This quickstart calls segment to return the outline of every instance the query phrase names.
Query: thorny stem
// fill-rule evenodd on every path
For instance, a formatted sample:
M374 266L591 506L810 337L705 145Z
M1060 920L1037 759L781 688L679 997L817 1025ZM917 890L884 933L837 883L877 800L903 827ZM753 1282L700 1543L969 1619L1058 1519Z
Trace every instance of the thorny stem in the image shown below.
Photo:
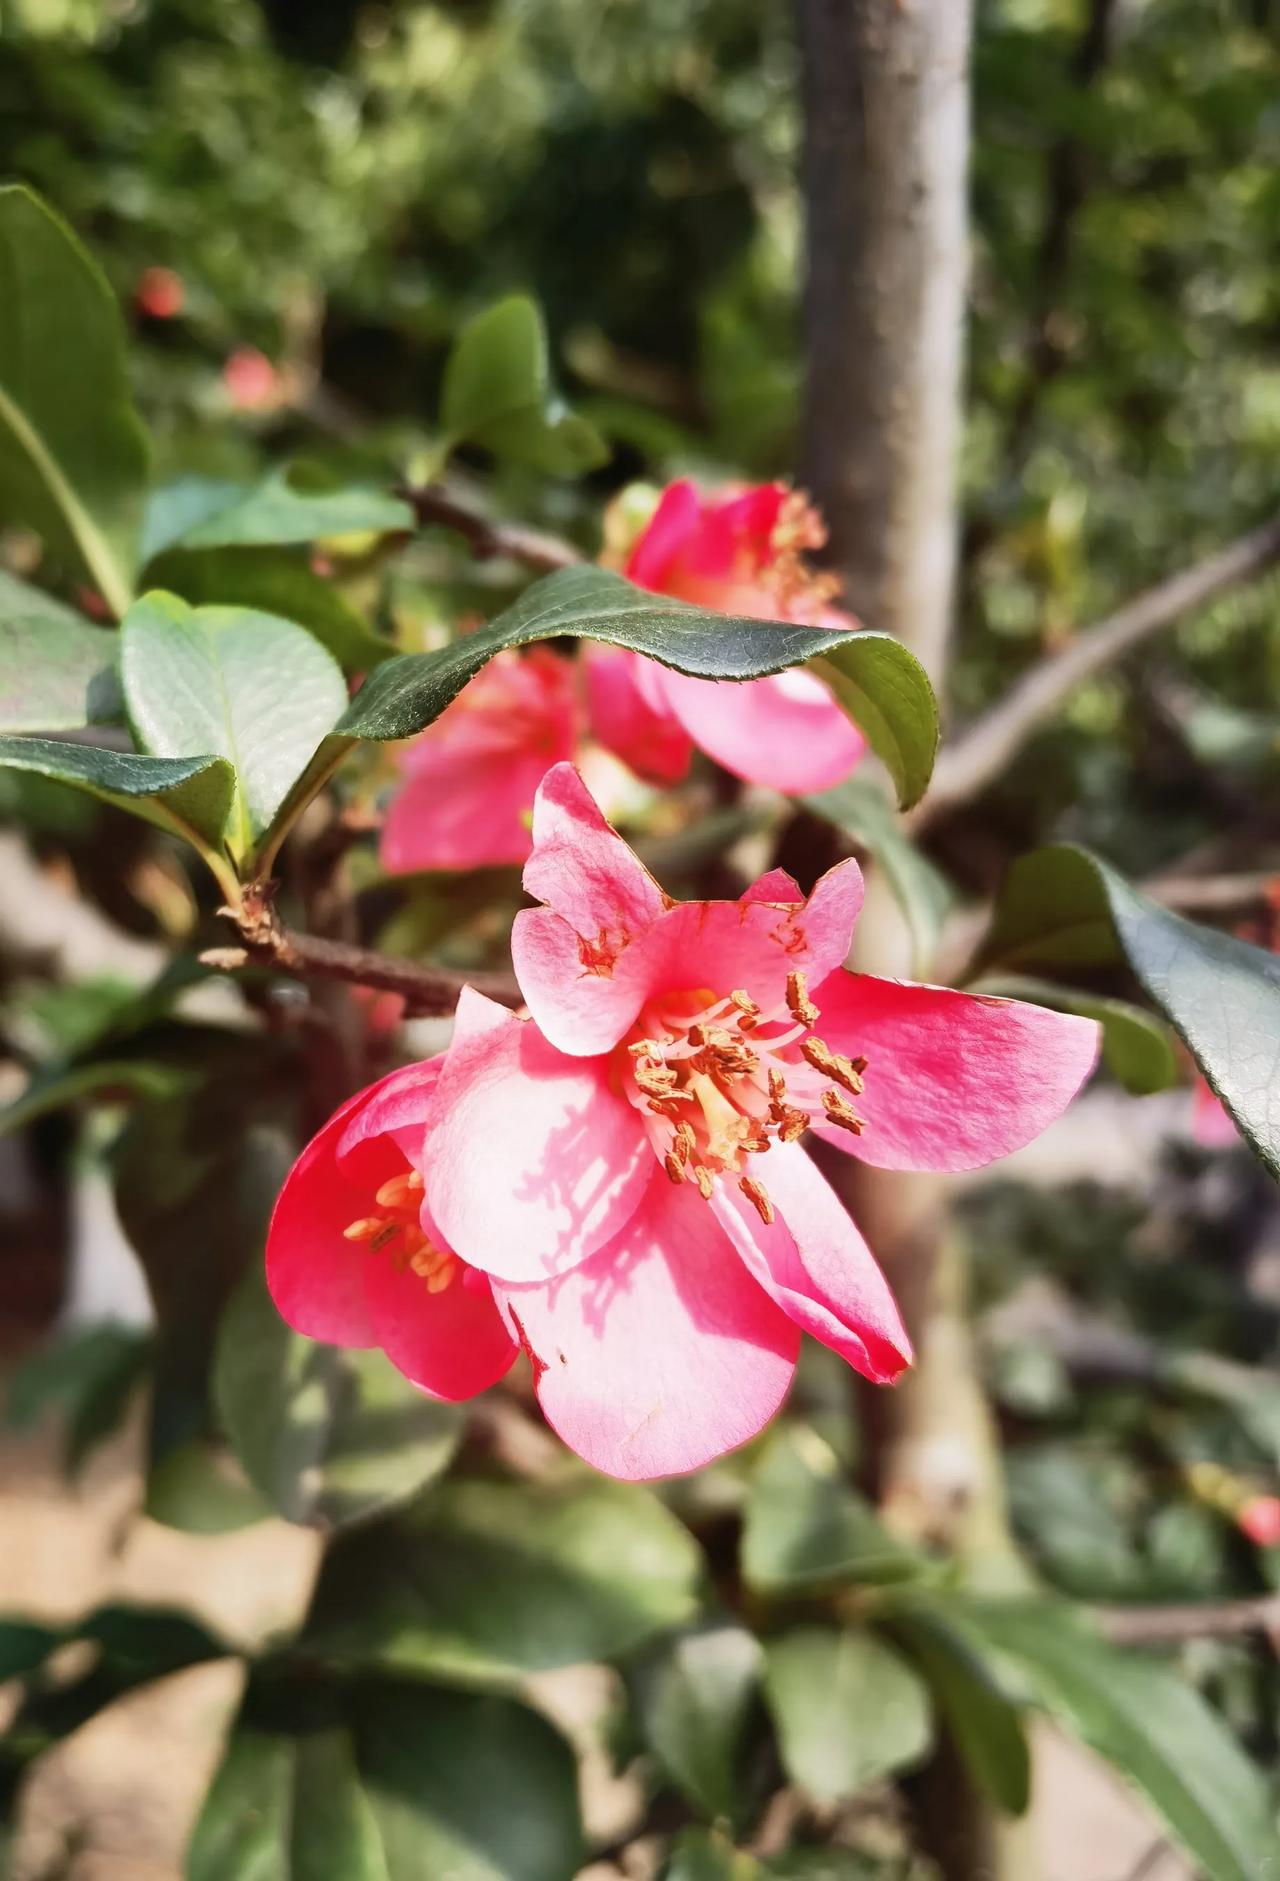
M511 523L497 521L475 508L454 490L437 482L419 486L403 486L397 493L412 506L420 523L436 523L450 528L465 539L477 560L505 557L541 574L577 565L585 558L572 544L560 538Z
M255 962L302 979L321 977L399 994L406 1000L408 1016L437 1016L451 1014L465 985L513 1009L522 1003L518 986L505 976L459 971L401 960L351 943L296 932L285 927L274 910L275 882L258 881L245 885L236 901L219 911L236 925L242 947L209 950L202 958L210 965L230 970Z

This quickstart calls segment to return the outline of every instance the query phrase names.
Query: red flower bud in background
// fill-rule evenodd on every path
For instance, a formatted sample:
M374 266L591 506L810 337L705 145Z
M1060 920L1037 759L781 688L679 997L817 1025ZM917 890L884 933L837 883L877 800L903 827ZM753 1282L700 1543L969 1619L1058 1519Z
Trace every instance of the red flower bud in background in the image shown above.
M1280 1547L1280 1495L1256 1495L1250 1499L1237 1515L1237 1526L1244 1535L1260 1547Z
M231 403L237 410L252 412L272 409L283 401L280 374L267 356L255 347L245 346L235 349L225 362L222 371L223 382Z
M160 320L172 319L181 314L185 301L185 287L182 278L172 269L161 266L152 266L143 270L135 288L135 304L138 311L149 318Z

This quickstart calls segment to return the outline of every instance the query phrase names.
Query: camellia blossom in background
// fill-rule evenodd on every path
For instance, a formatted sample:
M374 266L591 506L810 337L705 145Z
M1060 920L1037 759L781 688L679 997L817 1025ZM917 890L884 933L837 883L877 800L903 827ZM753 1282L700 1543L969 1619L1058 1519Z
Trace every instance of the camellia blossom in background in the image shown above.
M268 1285L281 1316L297 1331L327 1343L360 1348L379 1347L411 1381L437 1397L452 1400L471 1398L507 1372L518 1350L497 1310L488 1278L467 1267L444 1242L433 1221L421 1174L426 1120L441 1061L435 1060L398 1070L350 1100L318 1133L295 1164L275 1205L266 1254Z
M529 820L537 784L553 763L583 753L593 739L648 782L670 784L687 774L695 745L731 772L751 782L790 792L820 791L847 776L864 752L863 738L817 677L800 670L742 683L690 679L626 649L588 645L580 662L542 648L489 661L456 701L400 755L404 781L389 807L382 846L382 864L390 874L524 862L530 852ZM671 484L625 557L625 573L639 585L723 612L852 630L857 623L830 607L834 579L808 569L802 554L825 539L817 513L796 493L774 483L722 498L703 498L689 481Z
M808 900L782 871L766 875L738 901L673 904L601 815L574 768L565 763L550 771L538 794L525 888L543 904L516 917L512 957L532 1018L521 1019L468 991L436 1088L422 1161L433 1218L447 1245L492 1279L499 1309L531 1360L543 1413L571 1448L604 1472L633 1480L692 1470L755 1435L779 1408L793 1374L800 1330L808 1330L871 1380L891 1383L910 1360L908 1340L887 1283L853 1223L799 1141L810 1131L880 1167L951 1170L975 1167L1024 1145L1062 1112L1095 1062L1095 1023L1016 1002L856 976L842 968L863 891L857 863L846 862L823 877Z

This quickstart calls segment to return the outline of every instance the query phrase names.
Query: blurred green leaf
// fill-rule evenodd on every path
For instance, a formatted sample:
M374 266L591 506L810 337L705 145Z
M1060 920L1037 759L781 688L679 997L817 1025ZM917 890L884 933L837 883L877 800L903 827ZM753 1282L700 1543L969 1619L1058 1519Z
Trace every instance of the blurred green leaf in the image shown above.
M765 1694L778 1731L782 1761L791 1779L819 1804L835 1805L879 1778L919 1763L933 1742L933 1717L928 1688L909 1664L882 1639L865 1629L798 1628L766 1643Z
M119 1096L162 1097L180 1090L191 1075L174 1065L140 1059L102 1059L64 1069L58 1068L36 1073L20 1096L0 1111L0 1137L21 1130L39 1118L92 1097L107 1101Z
M173 759L213 753L233 766L237 785L226 832L233 854L243 857L270 822L320 738L346 703L347 690L338 666L306 631L280 617L237 608L192 608L177 597L155 591L132 605L121 627L121 676L130 720L142 747L156 758Z
M996 1680L986 1659L964 1633L947 1624L944 1613L925 1609L896 1620L894 1630L927 1681L959 1754L975 1783L1007 1813L1020 1816L1026 1811L1030 1797L1030 1753L1020 1713Z
M147 560L170 548L203 549L310 543L333 536L408 532L417 526L411 506L376 485L343 485L325 473L303 464L273 470L262 482L248 487L206 479L185 479L153 496L145 533Z
M577 1478L558 1486L477 1481L449 1482L400 1520L347 1537L326 1556L307 1633L309 1643L340 1658L470 1681L504 1681L535 1670L624 1655L660 1632L688 1621L696 1610L703 1562L694 1540L651 1494L637 1487Z
M234 1457L208 1438L196 1437L167 1449L148 1469L143 1512L153 1521L185 1533L207 1535L230 1533L262 1521L274 1513L269 1503L249 1484Z
M97 1443L111 1437L119 1427L147 1368L151 1343L148 1333L113 1323L104 1323L71 1330L21 1360L10 1373L5 1400L5 1419L12 1428L29 1428L50 1408L56 1408L66 1424L66 1461L73 1473Z
M1123 1000L1094 994L1021 975L999 974L980 978L965 989L973 993L1012 998L1094 1019L1102 1029L1102 1060L1118 1082L1133 1095L1148 1095L1171 1087L1180 1081L1180 1073L1172 1035L1166 1026L1142 1008Z
M887 800L876 784L853 776L831 789L802 799L807 807L845 833L880 866L908 922L917 969L923 971L932 954L944 920L957 899L953 887L901 829Z
M634 1671L639 1715L646 1740L673 1782L707 1816L733 1818L737 1813L737 1761L743 1730L759 1686L762 1662L761 1644L746 1628L727 1620L710 1620L664 1638Z
M1280 1174L1280 1085L1273 1074L1280 1057L1280 959L1267 952L1166 911L1139 894L1110 867L1083 849L1062 845L1039 850L1017 862L1008 874L977 963L981 971L1050 971L1125 961L1149 998L1179 1034L1237 1125L1273 1174Z
M742 1572L749 1585L763 1592L787 1592L849 1580L878 1582L917 1576L927 1565L886 1531L867 1502L848 1487L834 1452L811 1427L790 1423L777 1426L768 1439L755 1471L745 1515L742 1543Z
M93 582L114 614L123 613L131 595L148 464L148 443L131 401L126 370L123 324L105 277L61 219L29 189L17 184L0 187L0 519L32 526L56 554L66 557Z
M1067 1608L1046 1603L968 1602L964 1618L1015 1673L1030 1699L1100 1754L1144 1794L1188 1853L1216 1881L1258 1881L1280 1863L1275 1801L1262 1774L1241 1752L1222 1719L1208 1706L1177 1667L1112 1649Z
M432 1881L564 1881L577 1872L582 1854L574 1762L568 1748L543 1718L511 1700L371 1683L343 1694L251 1688L193 1834L186 1871L189 1881Z
M718 1832L695 1828L684 1831L677 1839L669 1862L663 1872L663 1881L759 1881L765 1871L753 1856L735 1848Z
M269 1297L261 1264L255 1260L232 1296L219 1329L212 1379L215 1402L230 1439L250 1480L285 1519L331 1529L362 1521L414 1495L448 1466L461 1432L461 1412L425 1395L400 1375L380 1351L347 1350L318 1344L290 1331Z
M2 1617L0 1621L0 1683L23 1677L38 1670L48 1658L66 1642L66 1631L16 1618Z
M510 296L473 317L460 331L446 364L442 394L441 421L449 443L471 442L502 456L553 475L575 476L607 462L609 450L592 425L566 408L552 392L546 331L539 306L525 295Z
M219 756L155 757L45 739L0 736L0 768L29 772L66 784L138 816L200 847L217 848L235 795L235 774L231 765Z
M389 639L372 631L334 583L315 573L304 558L287 548L268 547L177 549L161 555L148 571L155 587L175 593L196 607L219 605L249 609L280 617L306 628L346 671L366 672L398 651Z
M0 730L7 732L60 731L119 720L123 710L115 668L119 640L115 632L91 625L80 614L0 568Z

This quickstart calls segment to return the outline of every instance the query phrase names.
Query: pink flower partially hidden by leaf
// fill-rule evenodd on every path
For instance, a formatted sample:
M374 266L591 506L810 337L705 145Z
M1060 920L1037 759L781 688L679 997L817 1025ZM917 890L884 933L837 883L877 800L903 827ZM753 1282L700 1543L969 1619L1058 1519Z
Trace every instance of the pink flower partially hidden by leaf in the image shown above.
M1193 1089L1191 1131L1194 1140L1203 1147L1212 1149L1230 1147L1241 1141L1236 1126L1220 1100L1213 1091L1203 1076L1197 1073Z
M1237 1516L1237 1525L1241 1532L1257 1546L1267 1548L1280 1548L1280 1496L1257 1493L1246 1503Z
M382 834L381 861L388 873L464 869L524 862L531 850L531 810L539 782L552 765L573 755L578 735L574 664L548 649L536 647L524 656L508 651L491 660L428 730L400 752L403 783L390 804Z
M441 1064L438 1060L400 1069L348 1101L307 1146L286 1180L271 1221L266 1254L268 1287L283 1318L298 1332L326 1343L363 1348L380 1346L401 1372L430 1395L453 1401L471 1397L496 1381L510 1368L517 1350L496 1307L489 1280L457 1257L437 1227L424 1188L422 1169L427 1114Z
M683 776L695 745L736 776L792 794L822 790L844 779L856 765L866 748L859 733L819 679L801 670L743 683L687 678L635 653L590 649L586 657L593 729L602 742L640 775L660 783ZM810 569L805 554L824 545L825 529L811 505L781 484L768 484L721 497L703 497L691 480L670 484L625 560L624 573L640 586L717 612L853 631L858 623L831 605L839 580Z
M1094 1022L1020 1003L852 975L843 966L863 891L858 865L848 861L825 875L807 899L782 871L766 875L738 901L673 904L599 812L576 770L561 763L539 789L524 887L543 905L518 914L512 938L515 969L532 1018L520 1019L468 990L435 1092L422 1162L433 1219L450 1248L492 1279L500 1312L530 1358L544 1415L574 1451L608 1474L635 1480L689 1471L756 1435L783 1402L806 1329L874 1382L891 1383L911 1360L908 1339L888 1285L857 1229L800 1143L810 1131L880 1167L951 1170L975 1167L1023 1146L1061 1113L1094 1064L1098 1030Z

